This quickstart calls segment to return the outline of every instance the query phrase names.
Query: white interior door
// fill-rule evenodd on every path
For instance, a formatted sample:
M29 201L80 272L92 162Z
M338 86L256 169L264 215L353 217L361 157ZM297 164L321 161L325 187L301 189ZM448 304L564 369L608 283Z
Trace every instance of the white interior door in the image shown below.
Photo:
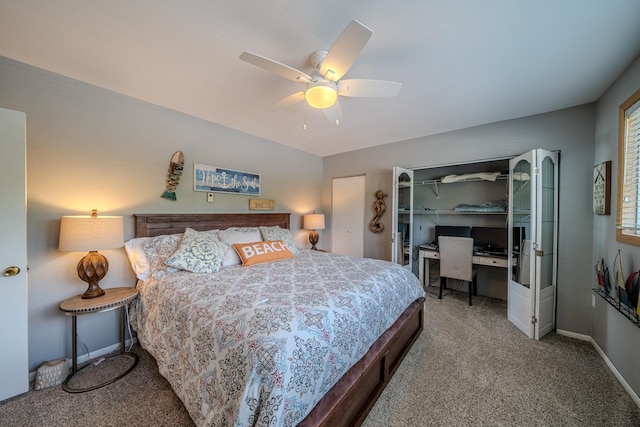
M391 235L392 253L392 262L400 264L412 271L413 229L413 202L414 174L412 170L394 166L393 171L392 212L392 231Z
M538 182L536 200L537 240L536 257L535 317L534 330L534 338L538 339L555 329L556 284L557 276L557 237L558 215L558 154L547 150L537 149L536 154L536 160L538 168L537 178Z
M331 245L331 253L360 257L364 256L365 203L365 175L340 178L334 178L332 185L332 193L331 236L332 240Z
M2 306L0 313L0 340L3 344L0 372L0 401L29 390L28 360L27 297L26 206L25 166L26 156L26 114L0 108L0 158L4 159L3 164L3 172L7 178L7 184L3 187L2 198L2 220L0 226L0 267L4 274L0 275L0 299Z
M557 263L558 181L558 154L545 150L537 149L510 160L509 208L510 246L514 249L515 261L509 260L508 307L508 319L529 337L539 339L555 328L555 314Z
M529 152L510 160L509 200L509 228L513 230L520 230L520 233L510 232L510 247L514 249L514 258L509 260L509 271L507 304L508 308L508 319L529 337L533 339L534 331L533 325L534 301L531 287L535 285L535 260L533 256L534 248L535 228L536 224L532 210L535 204L536 182L533 176L534 170L533 152ZM512 240L516 238L514 234L518 234L517 241ZM512 264L515 258L515 265Z

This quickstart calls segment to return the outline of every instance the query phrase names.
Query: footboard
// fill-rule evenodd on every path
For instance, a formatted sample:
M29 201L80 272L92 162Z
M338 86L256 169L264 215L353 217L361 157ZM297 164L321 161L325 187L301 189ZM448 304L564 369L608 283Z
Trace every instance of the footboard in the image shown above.
M347 372L299 425L304 426L360 426L415 341L423 330L424 297L413 303L401 316L374 344L366 355Z

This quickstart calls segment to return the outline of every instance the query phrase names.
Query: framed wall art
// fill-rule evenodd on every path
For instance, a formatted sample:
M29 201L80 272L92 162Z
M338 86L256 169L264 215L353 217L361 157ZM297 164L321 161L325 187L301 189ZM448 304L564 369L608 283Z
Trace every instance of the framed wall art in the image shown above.
M611 199L611 161L605 161L595 166L593 170L593 213L597 215L610 215Z
M259 196L261 184L259 174L222 168L194 163L194 191L215 192L255 196Z

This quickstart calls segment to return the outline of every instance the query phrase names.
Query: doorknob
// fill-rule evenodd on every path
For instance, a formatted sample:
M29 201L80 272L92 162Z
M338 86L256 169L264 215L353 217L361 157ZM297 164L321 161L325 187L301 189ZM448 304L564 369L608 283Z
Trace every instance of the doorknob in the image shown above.
M9 267L8 267L4 270L3 275L6 277L14 276L20 273L20 268L16 266L11 266Z

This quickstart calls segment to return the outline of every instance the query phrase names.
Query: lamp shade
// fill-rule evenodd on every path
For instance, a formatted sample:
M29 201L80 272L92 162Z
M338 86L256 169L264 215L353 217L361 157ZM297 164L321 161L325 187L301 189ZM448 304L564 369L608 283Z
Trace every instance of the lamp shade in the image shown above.
M311 230L321 230L325 228L325 221L324 214L307 214L309 215L304 215L303 220L303 225L304 229Z
M123 217L119 216L63 216L61 222L59 245L59 250L64 251L95 251L118 248L124 246Z

